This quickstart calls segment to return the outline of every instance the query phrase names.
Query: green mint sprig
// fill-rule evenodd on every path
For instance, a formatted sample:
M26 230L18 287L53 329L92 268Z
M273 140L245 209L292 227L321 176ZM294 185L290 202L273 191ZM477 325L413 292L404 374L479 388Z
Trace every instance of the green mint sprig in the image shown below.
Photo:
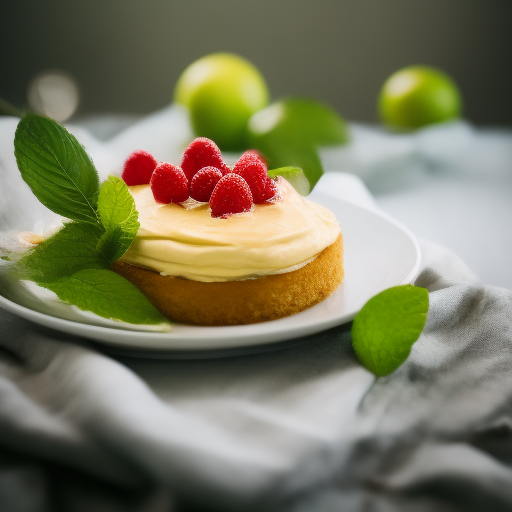
M396 370L409 356L412 346L419 337L425 325L429 306L428 290L408 284L387 289L373 297L366 303L354 319L351 331L353 348L359 361L369 370L377 376L385 376Z
M73 135L53 120L29 113L20 120L15 136L15 155L22 177L39 200L52 211L70 220L54 235L36 246L17 262L16 267L22 277L54 292L62 300L97 315L136 324L158 324L166 321L139 289L110 269L111 264L121 257L129 247L139 228L138 216L133 199L125 183L119 178L111 176L100 186L98 174L89 156Z

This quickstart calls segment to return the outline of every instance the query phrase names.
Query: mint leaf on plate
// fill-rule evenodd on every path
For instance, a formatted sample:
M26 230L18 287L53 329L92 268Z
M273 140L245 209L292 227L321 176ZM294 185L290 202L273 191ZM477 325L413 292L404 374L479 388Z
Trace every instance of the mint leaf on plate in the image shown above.
M115 176L111 176L102 184L98 199L98 212L101 222L106 230L99 243L98 249L104 260L110 265L125 253L137 233L139 227L138 216L133 198L130 193L127 186L123 180Z
M136 324L159 324L167 321L155 308L141 291L124 278L112 271L104 269L84 269L68 277L64 277L52 283L45 284L45 287L51 290L62 300L70 303L85 311L89 311L99 316Z
M108 264L96 248L105 232L100 226L76 222L70 222L50 238L40 243L17 263L15 268L21 274L22 278L31 280L39 285L52 291L62 300L76 306L80 309L94 313L99 316L136 324L158 324L167 321L140 291L128 281L108 268Z
M97 253L96 248L104 230L97 225L75 222L70 222L52 236L39 244L17 262L16 268L23 278L31 280L39 284L50 283L63 277L71 275L85 268L105 268L105 263Z
M99 222L96 211L99 188L99 177L93 164L86 152L73 135L53 120L32 114L28 114L21 119L17 128L14 141L15 155L22 177L42 204L54 212L67 218L95 224Z
M353 348L360 362L369 370L377 376L384 376L393 372L406 360L414 343L419 337L425 324L429 307L429 297L426 289L410 285L403 285L390 288L376 295L368 301L354 319L351 332Z

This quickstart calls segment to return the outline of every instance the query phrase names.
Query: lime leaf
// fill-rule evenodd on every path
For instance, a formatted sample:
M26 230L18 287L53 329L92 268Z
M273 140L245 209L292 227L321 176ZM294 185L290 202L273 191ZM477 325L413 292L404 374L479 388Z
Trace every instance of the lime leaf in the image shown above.
M37 245L35 249L24 256L16 263L16 268L25 279L32 280L39 284L52 282L86 268L105 268L105 264L95 251L103 231L100 226L77 222L72 222L67 224L59 231L51 237Z
M294 188L297 192L303 196L307 196L311 190L309 182L305 176L303 171L299 168L295 167L283 167L275 169L268 170L268 176L272 178L276 178L277 176L281 176L287 180Z
M414 343L419 337L424 327L426 321L429 305L428 290L410 285L403 285L390 288L378 294L369 300L355 317L351 331L353 348L360 362L369 370L377 376L385 376L397 369L407 358Z
M270 136L261 142L250 145L264 154L269 163L273 167L283 167L287 166L301 168L309 183L310 190L312 190L324 172L323 167L316 148L298 141L292 140L284 141Z
M84 269L68 277L64 277L52 283L47 283L43 286L54 292L62 300L70 303L85 311L89 311L99 316L136 324L157 324L167 321L149 301L141 291L124 278L112 271L104 269Z
M250 118L247 129L248 146L256 149L263 153L274 167L289 166L301 167L309 182L311 191L323 173L323 168L318 153L319 147L345 144L349 139L347 126L344 120L330 107L316 100L300 98L288 98L276 102L255 114Z
M102 184L98 199L98 212L101 222L105 228L105 232L100 241L98 246L98 250L102 257L109 265L118 259L125 253L135 236L139 228L138 215L133 198L130 193L127 186L123 180L115 176L111 176Z
M83 222L98 223L96 210L99 181L96 169L86 152L73 135L53 120L29 113L21 119L16 130L14 143L16 160L22 176L40 202L54 212L67 218Z
M256 139L272 134L281 138L292 140L300 140L316 147L340 145L348 142L349 137L347 125L337 112L327 105L314 99L290 97L276 102L253 115L250 120L248 128L252 138Z

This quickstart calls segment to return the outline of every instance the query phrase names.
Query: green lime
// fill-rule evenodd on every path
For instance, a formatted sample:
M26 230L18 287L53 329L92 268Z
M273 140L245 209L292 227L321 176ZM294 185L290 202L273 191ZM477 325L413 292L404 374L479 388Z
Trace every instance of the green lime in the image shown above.
M271 105L253 115L248 124L248 146L257 149L267 156L272 167L279 167L292 166L301 168L308 179L312 189L323 173L323 169L317 151L318 147L345 144L348 140L348 129L344 120L330 107L316 100L299 98L287 98Z
M268 104L268 91L266 83L260 72L248 61L234 54L218 53L205 56L189 65L179 78L175 87L174 96L175 101L189 108L192 126L197 136L203 136L214 140L222 150L233 151L244 149L246 128L247 122L253 114Z
M378 108L382 121L389 126L407 129L413 129L458 118L461 113L461 95L456 85L450 77L441 71L431 67L421 66L412 66L401 69L388 78L381 89L378 104Z

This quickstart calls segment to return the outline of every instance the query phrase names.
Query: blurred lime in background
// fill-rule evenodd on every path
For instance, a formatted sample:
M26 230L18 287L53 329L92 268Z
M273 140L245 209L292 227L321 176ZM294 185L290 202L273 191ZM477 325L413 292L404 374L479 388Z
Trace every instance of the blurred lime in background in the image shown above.
M245 149L247 121L253 114L267 105L269 100L268 89L264 78L257 68L244 58L231 53L217 53L205 56L189 65L179 78L175 87L174 98L176 102L184 105L189 109L192 126L196 135L207 137L215 141L222 151L236 151Z
M248 146L262 152L269 160L269 168L292 166L301 168L306 176L312 189L324 172L316 149L323 146L332 146L344 144L349 140L348 129L344 120L332 109L323 103L313 99L295 98L287 98L270 105L252 116L248 124Z
M382 122L391 127L402 129L413 129L428 125L456 119L461 115L461 95L454 81L446 74L436 68L424 66L410 66L397 71L387 79L381 89L378 101L378 109Z

